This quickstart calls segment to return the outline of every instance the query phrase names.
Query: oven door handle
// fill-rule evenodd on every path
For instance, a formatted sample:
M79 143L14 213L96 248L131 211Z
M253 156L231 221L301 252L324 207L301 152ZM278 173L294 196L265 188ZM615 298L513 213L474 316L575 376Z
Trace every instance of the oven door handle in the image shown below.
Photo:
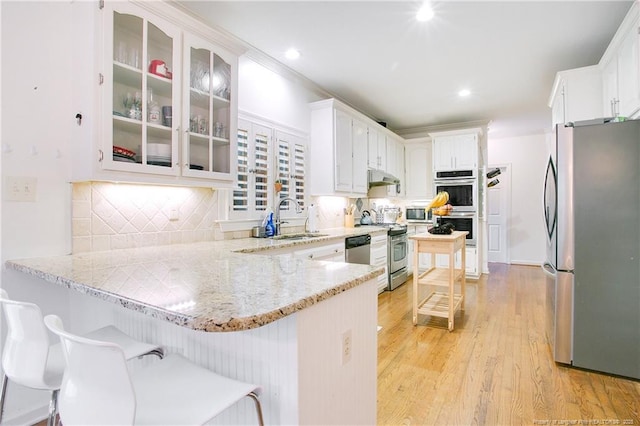
M447 216L441 216L444 218L450 217L451 218L458 218L471 217L475 216L475 212L457 212L459 213L454 213Z
M448 185L455 184L453 185L466 184L474 184L476 183L476 179L468 179L448 178L438 178L433 180L436 185L440 184L443 185Z

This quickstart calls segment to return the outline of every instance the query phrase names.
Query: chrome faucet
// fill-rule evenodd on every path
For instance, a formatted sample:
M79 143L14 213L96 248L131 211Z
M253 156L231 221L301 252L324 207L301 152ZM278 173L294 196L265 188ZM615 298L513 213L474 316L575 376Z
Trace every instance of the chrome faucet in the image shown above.
M298 202L295 199L291 198L282 198L277 205L275 215L275 234L273 235L280 235L280 227L281 223L288 223L286 222L281 222L280 217L280 209L284 202L288 201L292 201L296 206L296 213L301 213L302 209Z

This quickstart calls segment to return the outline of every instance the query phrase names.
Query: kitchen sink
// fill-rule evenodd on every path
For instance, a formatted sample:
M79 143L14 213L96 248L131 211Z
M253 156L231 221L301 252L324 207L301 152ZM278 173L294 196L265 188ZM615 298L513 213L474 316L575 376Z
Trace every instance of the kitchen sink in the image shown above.
M299 240L310 239L329 236L329 234L309 233L298 233L296 234L288 234L280 235L272 237L272 239L277 240Z

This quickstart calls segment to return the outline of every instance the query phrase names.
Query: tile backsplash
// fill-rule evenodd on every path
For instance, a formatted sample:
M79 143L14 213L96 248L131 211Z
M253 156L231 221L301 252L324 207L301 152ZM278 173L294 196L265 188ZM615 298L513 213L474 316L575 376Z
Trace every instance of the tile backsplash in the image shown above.
M223 238L215 232L215 222L218 210L218 200L214 189L202 188L140 185L100 182L73 183L72 208L72 233L73 253L93 251L205 241Z

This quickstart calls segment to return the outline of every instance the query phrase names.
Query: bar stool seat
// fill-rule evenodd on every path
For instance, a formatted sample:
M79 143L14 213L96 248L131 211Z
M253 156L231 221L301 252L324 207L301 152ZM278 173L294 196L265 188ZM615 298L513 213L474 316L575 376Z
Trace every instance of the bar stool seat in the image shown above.
M57 395L61 385L66 364L62 346L59 342L50 346L48 333L39 307L32 303L11 300L4 289L0 289L0 301L7 321L8 331L2 356L3 373L0 394L0 421L1 423L7 389L8 379L15 383L31 388L51 392L48 425L54 425L57 412ZM84 335L90 338L113 342L123 348L124 355L126 360L147 355L155 355L162 359L164 352L160 346L137 341L115 327L110 325Z
M176 354L171 354L132 375L127 368L123 351L118 345L86 338L65 331L61 319L54 315L47 315L44 320L47 327L61 338L66 355L67 364L59 396L60 417L65 426L97 424L106 425L141 424L168 425L185 425L204 424L246 396L254 400L258 424L263 425L262 411L258 396L262 390L259 386L224 377L197 365Z

